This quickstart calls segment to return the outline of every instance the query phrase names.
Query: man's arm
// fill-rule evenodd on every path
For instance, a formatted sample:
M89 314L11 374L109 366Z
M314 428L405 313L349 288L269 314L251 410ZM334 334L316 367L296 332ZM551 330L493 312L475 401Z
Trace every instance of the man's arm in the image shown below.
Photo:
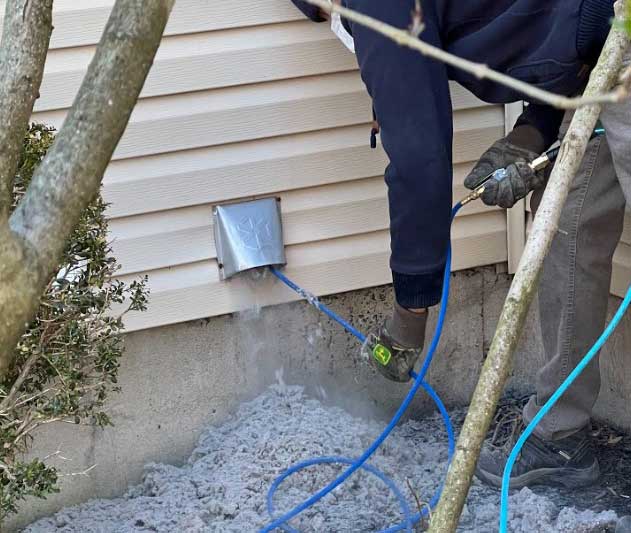
M541 148L540 152L550 147L553 143L557 141L560 127L565 113L565 111L541 104L529 104L518 119L515 126L516 129L522 126L529 125L533 127L539 132L542 137L543 148Z
M321 10L316 6L302 0L292 0L293 3L310 19L315 22L323 22L329 19L329 14Z
M440 302L443 273L449 244L452 194L452 113L447 71L443 64L419 55L360 25L350 22L362 78L371 96L381 131L381 141L390 161L386 174L390 210L391 256L391 268L397 302L405 309L418 309L433 306ZM410 4L406 2L385 2L381 0L346 0L350 7L403 29L410 23ZM436 17L429 6L425 13L425 29L420 38L437 46L442 46Z

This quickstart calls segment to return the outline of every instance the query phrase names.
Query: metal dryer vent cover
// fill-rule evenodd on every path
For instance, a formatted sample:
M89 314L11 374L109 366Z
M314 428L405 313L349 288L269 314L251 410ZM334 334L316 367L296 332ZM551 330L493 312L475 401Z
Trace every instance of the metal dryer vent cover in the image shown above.
M241 272L255 268L273 265L286 265L280 210L280 201L274 197L259 200L215 206L213 210L215 240L221 279L225 280Z

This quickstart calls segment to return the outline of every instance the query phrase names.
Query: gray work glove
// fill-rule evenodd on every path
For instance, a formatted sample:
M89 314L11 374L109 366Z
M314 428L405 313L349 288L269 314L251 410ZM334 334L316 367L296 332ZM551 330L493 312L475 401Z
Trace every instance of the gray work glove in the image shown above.
M401 382L408 382L411 378L410 373L420 356L424 346L427 317L427 311L420 313L416 313L408 310L395 303L392 316L374 333L369 336L369 347L371 354L370 360L380 373L390 380Z
M481 157L469 175L465 178L464 185L471 190L475 190L488 175L499 169L506 169L487 182L481 198L486 205L497 205L503 208L510 208L518 201L526 196L530 191L542 187L545 183L545 174L543 170L536 172L530 168L529 163L538 157L545 148L543 138L537 129L529 125L524 125L516 128L506 137L497 141Z

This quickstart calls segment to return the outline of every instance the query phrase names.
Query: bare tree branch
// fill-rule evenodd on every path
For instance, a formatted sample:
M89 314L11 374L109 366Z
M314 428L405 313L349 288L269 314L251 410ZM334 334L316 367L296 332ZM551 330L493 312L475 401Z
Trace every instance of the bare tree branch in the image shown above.
M13 384L10 391L0 404L0 415L6 412L8 405L12 402L19 391L22 384L27 377L31 369L40 357L39 353L35 352L27 359L22 368L19 375Z
M560 109L577 109L583 106L594 104L616 103L621 101L629 96L628 87L622 86L613 92L588 94L580 97L571 98L549 92L496 71L483 64L470 61L459 57L425 42L407 30L394 27L371 17L343 7L328 0L305 0L310 3L329 13L338 13L343 17L375 31L389 38L398 44L415 50L426 56L437 60L443 63L471 74L480 79L488 79L518 92L527 100L535 100Z
M55 270L67 241L85 208L98 192L105 169L123 133L151 66L175 0L116 0L97 50L73 105L54 143L34 176L25 196L10 218L10 231L0 229L0 365L0 381L12 362L15 346L27 323L35 316L41 293Z
M450 533L455 531L467 496L477 460L483 443L512 366L512 357L520 337L529 307L534 295L543 263L557 232L561 211L566 200L571 183L580 166L588 143L601 111L601 105L592 105L581 108L576 112L562 144L559 155L546 188L516 274L505 302L495 335L477 385L448 473L442 496L431 523L430 533ZM615 83L622 64L623 54L630 44L624 32L614 28L610 33L598 63L592 74L585 93L587 97L606 91ZM619 0L616 5L618 13L623 3Z
M52 0L7 0L5 9L2 39L0 43L0 209L0 223L4 223L8 217L12 199L12 186L20 155L24 137L35 101L38 97L52 29Z

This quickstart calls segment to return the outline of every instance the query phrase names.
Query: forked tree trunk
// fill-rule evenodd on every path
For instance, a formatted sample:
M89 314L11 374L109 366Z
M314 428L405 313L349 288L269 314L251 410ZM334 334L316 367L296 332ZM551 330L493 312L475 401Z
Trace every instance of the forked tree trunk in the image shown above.
M84 210L98 192L104 172L125 129L151 66L175 0L118 0L114 6L93 59L71 109L52 146L34 175L25 196L11 216L7 219L7 201L25 131L39 87L51 29L51 0L7 0L2 44L0 48L0 106L2 151L0 151L0 383L12 364L16 345L27 324L36 315L41 294L56 269L66 243ZM16 147L18 156L5 151ZM18 30L13 31L11 24L17 25Z

